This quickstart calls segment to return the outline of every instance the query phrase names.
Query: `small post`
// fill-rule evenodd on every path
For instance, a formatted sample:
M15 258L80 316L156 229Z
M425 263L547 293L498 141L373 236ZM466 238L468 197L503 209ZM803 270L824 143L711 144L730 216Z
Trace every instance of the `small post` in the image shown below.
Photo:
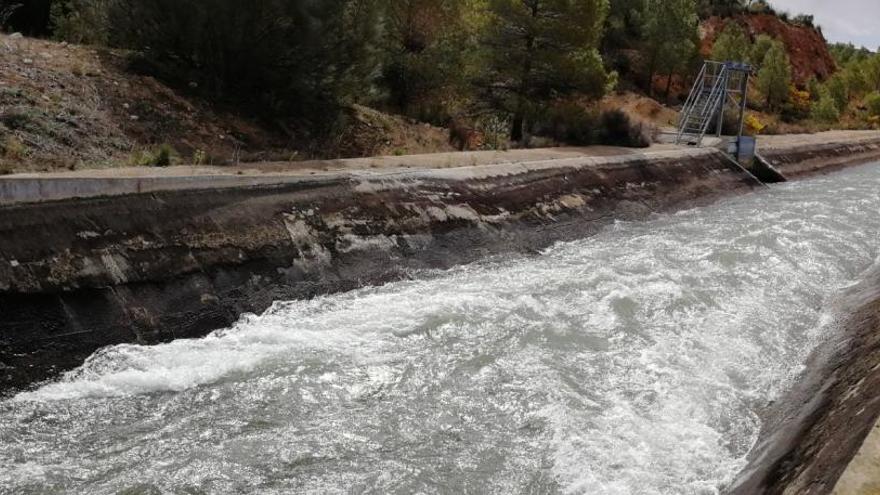
M720 105L719 109L719 113L717 122L716 137L720 138L722 135L723 122L727 98L727 90L729 75L729 71L722 69L722 73L725 80L723 81L722 88L722 93ZM725 69L729 62L724 62Z
M747 109L748 85L750 77L750 71L743 71L741 78L741 85L740 89L741 93L741 98L739 122L738 139L742 138L744 126L744 120Z

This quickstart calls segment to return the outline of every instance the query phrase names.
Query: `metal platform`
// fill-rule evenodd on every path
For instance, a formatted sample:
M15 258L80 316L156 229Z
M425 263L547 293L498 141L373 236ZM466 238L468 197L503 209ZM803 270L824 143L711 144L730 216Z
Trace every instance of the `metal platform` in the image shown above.
M738 113L737 144L742 134L747 98L748 84L752 69L750 65L737 62L723 62L705 61L679 117L678 128L675 143L700 146L714 121L716 137L721 137L726 107L734 107Z

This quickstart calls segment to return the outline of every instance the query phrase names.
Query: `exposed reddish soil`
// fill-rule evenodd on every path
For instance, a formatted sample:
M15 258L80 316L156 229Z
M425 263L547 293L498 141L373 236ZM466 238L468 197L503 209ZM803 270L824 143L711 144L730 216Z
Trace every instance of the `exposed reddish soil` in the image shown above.
M783 41L786 46L792 65L795 84L803 85L813 76L822 82L836 71L836 64L827 47L827 43L822 33L814 28L788 23L773 15L767 14L748 14L732 18L711 17L702 23L702 53L707 56L710 52L715 40L728 22L736 22L743 27L753 40L759 35L765 34Z

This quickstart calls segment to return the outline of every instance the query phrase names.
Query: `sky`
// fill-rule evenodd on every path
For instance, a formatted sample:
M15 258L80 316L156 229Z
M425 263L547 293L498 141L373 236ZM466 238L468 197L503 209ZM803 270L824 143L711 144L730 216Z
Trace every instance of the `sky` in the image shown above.
M864 46L875 51L880 45L880 0L770 0L770 4L779 10L785 10L793 14L805 13L814 15L818 24L822 26L826 38L831 42L850 42L858 46Z

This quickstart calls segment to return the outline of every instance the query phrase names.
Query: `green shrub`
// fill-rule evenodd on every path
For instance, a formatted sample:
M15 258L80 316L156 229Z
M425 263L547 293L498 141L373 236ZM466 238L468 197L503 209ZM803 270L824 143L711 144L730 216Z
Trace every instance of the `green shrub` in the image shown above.
M108 23L107 17L111 0L57 0L51 4L50 15L50 25L53 35L57 39L80 44L106 44Z
M641 148L650 146L652 141L651 130L643 124L634 122L626 113L620 110L608 110L600 113L577 102L564 102L556 105L549 111L536 129L536 134L549 137L568 144L581 146L599 144L614 146L633 147Z
M205 151L200 149L196 149L193 153L191 161L193 165L199 166L207 163L208 159L207 155Z
M158 77L176 86L189 88L208 97L246 105L255 112L274 118L279 116L303 124L301 128L315 134L329 132L347 104L356 98L365 98L375 91L374 82L378 60L375 54L377 31L382 25L379 21L379 3L372 0L256 0L245 2L238 0L111 0L107 16L108 38L112 45L139 51L142 66Z
M642 148L650 146L651 142L651 138L648 131L642 123L634 123L626 113L620 110L612 110L602 113L600 120L598 138L598 142L606 145L630 147Z
M845 78L839 75L835 75L825 83L825 87L827 90L829 95L835 102L839 111L843 112L849 103L850 95L849 89Z
M178 161L178 156L173 147L168 144L162 144L151 150L143 150L134 154L132 158L132 164L136 166L169 167Z
M725 61L746 61L749 56L751 45L746 32L735 21L728 21L723 30L716 40L713 47L711 56L713 60L724 62Z
M4 125L11 130L27 130L33 128L35 121L35 117L29 112L25 110L12 109L4 113L0 114L0 124Z
M550 108L535 130L536 134L551 137L556 140L573 145L588 145L593 144L598 140L599 114L594 110L586 108L580 103L573 101L564 101L556 104Z
M840 113L838 106L833 97L831 97L827 92L823 93L818 102L814 104L811 114L816 121L824 123L838 123L840 118Z
M482 134L482 148L492 150L507 150L510 146L509 132L510 126L510 120L495 114L493 114L479 120L477 127L478 131Z
M865 106L867 110L870 117L876 117L880 116L880 92L875 91L865 96Z
M770 46L763 59L756 81L756 86L766 102L767 107L771 109L779 109L789 101L790 87L792 80L792 69L786 49L782 42L777 41Z
M17 160L22 160L27 155L28 149L26 145L17 137L13 135L7 135L0 142L0 156L14 161Z
M712 16L731 17L745 10L744 2L740 0L698 0L697 5L699 14L701 18L706 18Z
M812 15L802 14L798 14L800 15L795 16L792 22L797 25L799 25L812 28L815 27L815 17Z

